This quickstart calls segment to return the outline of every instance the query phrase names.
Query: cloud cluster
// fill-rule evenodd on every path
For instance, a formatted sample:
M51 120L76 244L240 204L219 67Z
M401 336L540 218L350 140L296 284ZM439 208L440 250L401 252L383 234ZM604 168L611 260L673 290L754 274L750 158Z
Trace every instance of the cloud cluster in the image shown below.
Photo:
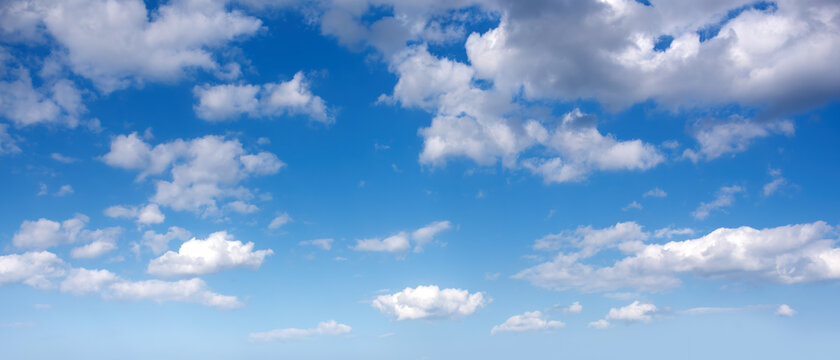
M756 229L750 227L720 228L700 238L656 244L633 245L631 253L608 266L599 266L586 263L586 254L574 253L559 253L551 260L521 271L514 277L526 280L538 286L558 290L574 288L589 292L608 291L627 288L644 291L655 291L678 286L681 282L679 276L686 274L707 278L723 278L791 284L840 279L840 251L837 247L837 229L821 221L812 223L781 226L776 228Z
M149 225L162 223L165 219L165 215L160 210L158 204L148 204L142 207L134 206L128 206L118 205L109 207L103 212L106 216L114 218L134 218L139 225Z
M393 294L382 295L373 300L372 306L381 312L398 320L433 319L448 319L469 316L488 302L482 292L471 293L467 290L451 288L441 289L436 285L430 286L419 286L415 288L408 288Z
M177 252L169 251L150 261L147 270L149 274L168 277L177 276L210 274L224 270L243 267L256 269L261 266L266 256L273 254L271 249L254 251L254 242L243 243L233 239L233 236L223 231L210 234L205 240L194 238L183 243Z
M60 285L61 292L68 292L78 295L90 293L98 293L107 300L130 300L134 301L149 300L160 303L167 302L177 302L194 303L224 309L230 309L242 306L241 302L234 296L220 295L209 290L205 282L198 278L174 281L151 280L137 281L126 280L107 270L92 270L81 268L72 270Z
M16 248L42 250L61 245L82 242L87 243L70 251L73 258L96 258L117 248L116 241L124 230L119 227L111 227L102 229L90 230L85 228L90 219L86 216L78 213L75 217L59 222L43 218L33 221L25 220L12 238L12 243Z
M268 83L261 85L235 85L231 84L211 86L207 85L194 87L193 92L199 103L195 105L195 111L198 117L208 121L219 121L236 119L243 115L251 117L277 117L285 115L303 115L314 121L328 124L334 122L334 116L322 98L313 94L310 89L310 85L303 72L297 72L291 80L278 83Z
M252 341L269 342L267 341L302 339L314 336L327 335L340 335L350 333L352 329L350 326L331 320L326 322L320 322L317 327L306 329L291 328L277 329L265 332L251 333L249 336Z
M167 171L171 178L155 180L156 193L150 199L152 203L170 207L176 210L185 210L199 212L206 216L218 214L220 210L217 202L223 199L246 200L254 196L251 191L239 185L241 181L253 176L269 175L276 173L286 165L270 152L247 153L238 140L228 140L223 137L210 135L190 140L179 139L152 147L135 133L121 135L112 139L109 152L102 157L103 162L115 167L139 171L138 180L164 175Z

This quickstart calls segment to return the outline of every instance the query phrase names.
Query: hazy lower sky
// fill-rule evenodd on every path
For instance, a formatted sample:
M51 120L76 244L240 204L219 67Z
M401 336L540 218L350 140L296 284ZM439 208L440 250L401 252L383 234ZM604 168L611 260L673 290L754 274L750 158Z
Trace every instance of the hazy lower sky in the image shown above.
M840 206L840 3L833 0L728 1L538 0L274 0L11 0L0 3L0 345L3 359L723 359L834 359L840 324Z

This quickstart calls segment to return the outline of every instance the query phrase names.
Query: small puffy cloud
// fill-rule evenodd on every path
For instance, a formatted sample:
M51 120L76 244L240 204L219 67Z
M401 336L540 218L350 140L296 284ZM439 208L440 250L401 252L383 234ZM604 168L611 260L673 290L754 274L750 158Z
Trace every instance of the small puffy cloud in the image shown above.
M719 189L714 200L707 203L703 201L693 213L692 211L692 216L696 219L701 220L706 218L713 211L728 207L734 203L736 194L744 192L744 189L740 186L734 185L732 186L724 186Z
M91 270L83 268L76 268L71 270L69 274L62 282L60 286L60 290L78 295L89 293L98 293L106 289L107 287L120 279L117 275L107 270Z
M151 177L164 177L154 181L156 191L149 201L178 210L186 210L200 213L206 216L219 214L218 201L224 199L245 200L253 196L252 192L239 184L249 177L274 174L286 165L273 154L266 152L248 154L238 140L229 140L223 137L210 135L190 140L178 139L152 147L135 133L114 137L111 142L110 151L102 157L103 162L111 166L140 171L138 181Z
M310 246L314 246L327 251L331 249L332 244L334 240L331 238L323 238L319 239L316 239L304 241L299 242L299 245Z
M570 314L577 314L581 312L583 308L581 304L577 301L574 302L574 303L566 307L562 308L563 313Z
M55 194L55 196L60 197L66 196L74 193L74 190L72 186L68 184L62 185Z
M169 242L173 240L186 240L191 236L191 232L179 227L171 226L166 233L157 233L151 230L147 230L143 235L142 244L147 247L155 254L160 254L167 250Z
M209 234L208 239L202 240L194 238L183 243L177 252L169 251L157 258L150 261L147 270L149 274L164 276L200 275L218 272L223 270L244 267L255 269L260 267L266 256L273 254L272 249L254 251L254 242L249 242L244 244L240 241L233 240L233 236L223 231Z
M656 314L658 310L656 306L650 303L642 303L638 301L634 301L634 302L626 306L619 308L611 308L605 318L607 320L613 320L627 322L649 322L652 320L652 316Z
M636 201L633 201L621 209L623 210L621 211L627 211L633 209L641 210L643 207L641 204Z
M23 283L38 288L46 289L52 287L51 279L64 276L69 266L54 254L47 251L42 251L38 252L28 252L21 254L13 254L0 256L0 285L12 283Z
M696 162L701 159L710 160L717 158L725 154L742 152L746 150L754 139L765 137L775 134L794 135L794 126L791 121L783 120L761 122L742 118L734 115L731 119L723 120L714 120L700 121L694 124L694 136L701 147L697 151L688 149L683 153L684 157Z
M502 324L494 326L491 330L491 334L495 334L501 332L516 332L541 331L552 330L562 328L566 325L562 321L547 320L543 314L539 311L534 311L532 312L526 312L521 315L516 315L509 318Z
M10 78L6 81L0 81L0 116L8 119L17 127L24 127L39 124L59 125L70 128L78 127L79 121L78 117L86 110L81 102L81 91L76 88L71 81L64 79L57 80L47 79L39 88L34 86L29 71L20 65L16 70L8 71ZM10 141L6 147L9 152L19 152L19 148L15 145L14 141ZM7 134L4 128L0 130L0 135ZM0 63L0 70L5 70L4 64Z
M840 248L837 248L837 229L821 221L811 223L781 226L775 228L755 229L750 227L720 228L702 237L683 241L672 241L662 244L645 244L636 248L627 256L616 260L612 265L604 266L587 263L585 254L569 253L559 253L551 260L521 271L513 277L526 280L538 286L558 290L573 288L588 292L609 291L628 288L644 291L655 291L679 286L681 274L691 274L698 277L713 278L727 278L790 284L840 279Z
M350 333L352 329L350 326L331 320L326 322L320 322L317 327L305 329L291 328L277 329L265 332L251 333L248 337L253 341L267 342L269 341L302 339L314 336L329 335L340 335Z
M290 222L293 221L291 217L286 213L282 213L274 218L270 223L268 227L270 229L277 229Z
M256 205L250 204L240 200L236 200L227 204L226 207L231 210L238 213L243 214L250 214L255 212L259 210L259 209Z
M667 196L667 193L663 190L657 187L652 189L648 191L643 194L643 197L647 198L648 197L652 197L663 198Z
M787 304L783 304L778 307L776 311L776 315L786 317L791 317L793 316L798 312L792 308L788 305Z
M311 92L309 82L302 72L297 72L290 81L275 83L268 83L261 85L234 85L230 84L213 86L207 85L194 87L193 92L198 101L194 108L198 117L208 121L220 121L236 119L243 115L251 117L277 117L285 115L303 115L314 121L328 124L333 122L334 118L323 99Z
M107 208L104 212L106 216L114 218L136 218L136 222L141 225L161 224L165 219L165 215L160 210L159 206L156 204L149 204L142 207L118 205Z
M406 252L410 247L409 235L405 232L401 232L383 239L374 238L358 240L356 244L352 249L358 251L381 252L402 253Z
M427 225L412 232L411 237L415 244L414 252L418 252L422 251L423 246L431 242L436 235L441 232L451 228L451 223L445 220L443 221L437 221Z
M770 175L772 176L772 180L768 183L763 186L763 194L765 197L770 196L774 194L780 190L786 183L787 185L787 181L783 176L782 178L781 170L775 169L770 169Z
M611 327L611 323L609 321L602 319L588 323L588 327L596 329L606 329L610 327Z
M415 288L408 288L393 294L382 295L373 300L372 306L381 312L398 320L433 319L449 319L469 316L488 302L482 292L470 293L466 290L452 288L442 289L434 285L430 286L419 286Z

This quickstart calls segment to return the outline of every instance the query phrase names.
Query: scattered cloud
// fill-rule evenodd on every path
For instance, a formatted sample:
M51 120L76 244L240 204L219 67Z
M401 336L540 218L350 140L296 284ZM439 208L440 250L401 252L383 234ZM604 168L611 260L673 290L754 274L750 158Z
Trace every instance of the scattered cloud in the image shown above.
M303 115L314 121L327 124L334 122L333 111L328 108L324 100L311 92L309 82L302 72L297 72L290 81L275 83L268 83L261 85L236 85L232 84L211 86L207 85L194 87L193 92L199 103L195 105L195 112L199 118L209 121L214 121L234 120L244 115L251 117L278 117L286 115Z
M157 233L151 230L144 232L142 240L142 244L151 250L154 254L159 255L168 249L169 242L173 240L179 240L186 241L191 235L191 233L185 229L175 226L171 226L166 233Z
M552 320L547 320L543 314L539 311L534 311L532 312L526 312L521 315L516 315L509 318L502 324L494 326L491 330L491 334L495 334L501 332L517 332L540 331L552 330L562 328L566 325L564 322Z
M318 239L303 241L299 242L299 245L312 246L318 247L323 250L329 251L331 248L334 240L331 238L322 238Z
M270 229L277 229L288 223L292 222L293 221L291 217L286 213L282 213L274 218L270 223L268 227Z
M120 205L108 207L104 212L105 215L112 218L135 218L137 223L140 225L149 225L162 223L165 219L165 215L160 210L159 206L156 204L148 204L142 207L134 206L124 206Z
M792 317L798 312L792 308L788 305L787 304L783 304L778 307L776 311L776 315L786 317Z
M81 257L89 257L95 254L100 254L114 249L116 240L122 232L122 228L114 227L92 230L85 229L90 218L82 214L78 214L72 218L59 222L43 218L33 221L26 220L21 225L19 229L12 238L12 244L17 248L41 250L65 244L70 244L80 242L90 243L88 247L83 250L77 250L77 254Z
M72 186L68 184L64 185L62 185L59 189L54 195L58 197L61 197L69 195L74 193L74 190Z
M54 254L47 251L42 251L38 252L28 252L21 254L0 255L0 285L12 283L23 283L27 285L42 289L51 288L53 285L51 279L61 277L65 275L69 266Z
M66 156L59 153L53 153L49 156L54 160L65 164L69 164L74 163L78 161L78 159L71 157Z
M347 325L339 323L333 320L325 322L320 322L317 327L306 329L291 328L277 329L265 332L251 333L249 336L252 341L257 341L264 342L282 340L294 340L307 338L315 336L330 335L343 335L351 332L352 328Z
M794 135L794 126L792 122L787 120L769 121L756 121L742 118L738 116L733 116L728 120L711 120L699 121L694 124L693 135L700 145L699 150L686 149L682 155L696 163L701 159L712 160L726 154L733 154L745 151L754 139L769 136L773 134L783 134L789 136Z
M781 170L775 169L770 169L770 175L772 176L772 180L768 183L763 186L763 196L767 197L772 195L779 191L783 186L787 184L787 180L783 177L782 178Z
M736 194L746 191L740 186L734 185L732 186L725 186L720 188L716 194L716 198L712 201L708 203L702 202L692 214L695 219L702 220L708 217L709 214L713 211L728 207L734 203Z
M663 190L657 187L650 190L644 193L643 196L644 198L651 197L662 198L667 197L667 193Z
M641 204L636 201L634 201L622 208L622 211L627 211L633 209L641 210L643 207Z
M390 236L383 239L379 238L372 238L357 240L355 245L350 248L357 251L384 252L403 254L411 248L412 241L414 244L414 252L422 252L424 246L432 242L435 236L441 232L450 229L452 226L449 221L436 221L411 232L403 231Z

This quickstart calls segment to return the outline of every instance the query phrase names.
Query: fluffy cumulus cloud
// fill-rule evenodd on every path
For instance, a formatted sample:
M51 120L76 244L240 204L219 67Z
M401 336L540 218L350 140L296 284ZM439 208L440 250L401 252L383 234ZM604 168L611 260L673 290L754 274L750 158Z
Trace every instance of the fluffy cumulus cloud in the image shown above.
M692 275L705 278L762 281L784 284L802 283L840 279L840 250L836 246L838 241L836 228L822 221L812 223L781 226L776 228L758 229L749 227L721 228L699 238L681 241L672 241L662 244L645 244L639 247L634 246L628 255L615 261L612 265L602 266L586 263L586 256L579 253L559 253L551 260L521 271L514 277L526 280L540 287L559 290L573 288L588 292L609 291L620 289L633 289L643 291L655 291L679 286L681 275Z
M59 222L43 218L33 221L27 220L22 223L19 229L12 238L12 243L16 248L41 250L56 246L81 242L86 244L71 250L71 256L75 258L94 258L116 249L116 243L123 230L119 227L111 227L102 229L90 230L85 228L90 219L86 216L78 213L75 217Z
M433 241L435 236L441 232L450 229L452 225L448 220L434 222L411 232L403 231L385 238L370 238L357 240L355 245L350 248L357 251L380 252L387 252L401 254L406 253L410 248L414 242L414 252L423 252L423 246Z
M198 278L175 281L150 280L138 281L126 280L107 270L93 270L78 268L71 271L61 284L61 291L79 295L91 293L98 293L106 300L126 300L137 301L146 300L160 303L167 302L177 302L194 303L224 309L239 308L242 304L236 297L217 294L209 290L205 282Z
M69 266L54 254L47 251L41 251L39 252L29 252L21 254L13 254L0 256L0 285L12 283L23 283L38 288L46 289L53 286L51 279L63 276L65 275Z
M331 320L324 322L320 322L317 327L305 329L291 328L277 329L265 332L251 333L249 337L253 341L258 341L262 342L282 340L289 340L302 339L314 336L329 335L340 335L350 333L352 329L350 326Z
M787 304L783 304L778 307L776 311L776 315L786 317L792 317L798 312L792 308L788 305Z
M332 112L321 97L315 95L311 92L309 82L302 72L297 72L291 80L278 83L268 83L261 85L235 85L231 84L211 86L207 85L194 87L193 92L199 103L195 105L195 111L199 118L209 121L219 121L235 119L243 115L247 115L251 117L277 117L285 115L300 115L305 116L313 121L324 123L330 123L334 121Z
M431 286L419 286L415 288L406 288L398 293L382 295L373 300L372 306L381 312L398 320L433 319L449 319L469 316L488 302L482 292L471 293L467 290L451 288L441 289L437 286Z
M626 323L645 323L650 322L659 310L654 304L648 303L643 303L635 300L634 302L626 306L618 308L611 308L605 318L594 322L590 322L588 326L597 329L605 329L611 327L612 325L611 321L618 321Z
M526 312L520 315L516 315L509 318L502 324L494 326L491 330L491 334L495 334L501 332L516 332L539 331L558 329L563 327L566 325L562 321L548 320L545 317L540 311L535 311L531 312Z
M166 177L155 181L156 192L150 199L152 203L170 207L176 210L187 210L201 213L206 216L218 214L221 210L218 201L225 199L236 199L244 202L235 204L233 210L247 208L245 201L253 197L253 193L239 183L252 176L269 175L277 172L286 165L273 154L267 152L247 153L239 141L218 136L207 136L190 140L179 139L152 147L135 133L114 137L111 142L110 151L102 157L103 162L115 167L139 171L138 181L150 177Z
M235 239L226 232L222 231L210 234L205 240L194 238L183 243L177 252L169 251L161 256L150 261L147 269L148 273L161 276L172 276L199 275L213 273L227 269L246 267L254 269L260 267L266 256L273 254L273 250L254 250L254 242L244 243Z
M77 127L80 123L80 118L86 110L82 102L82 92L71 81L64 79L47 79L39 86L34 86L30 72L19 64L13 63L7 71L5 64L0 64L0 94L0 116L9 120L17 127L22 127L39 124L58 125L71 128ZM0 48L0 63L6 62L2 55L3 48ZM7 146L10 151L16 149L11 141ZM5 128L0 129L0 134L5 133Z
M200 69L211 72L224 72L213 52L230 42L252 35L262 27L261 21L236 10L230 10L225 1L201 0L174 0L149 10L142 0L82 0L63 2L37 0L5 2L0 13L4 20L24 18L28 21L16 20L5 26L3 31L32 38L49 39L56 43L51 57L57 58L75 73L92 81L101 91L106 92L149 81L171 81L183 76L189 69Z

